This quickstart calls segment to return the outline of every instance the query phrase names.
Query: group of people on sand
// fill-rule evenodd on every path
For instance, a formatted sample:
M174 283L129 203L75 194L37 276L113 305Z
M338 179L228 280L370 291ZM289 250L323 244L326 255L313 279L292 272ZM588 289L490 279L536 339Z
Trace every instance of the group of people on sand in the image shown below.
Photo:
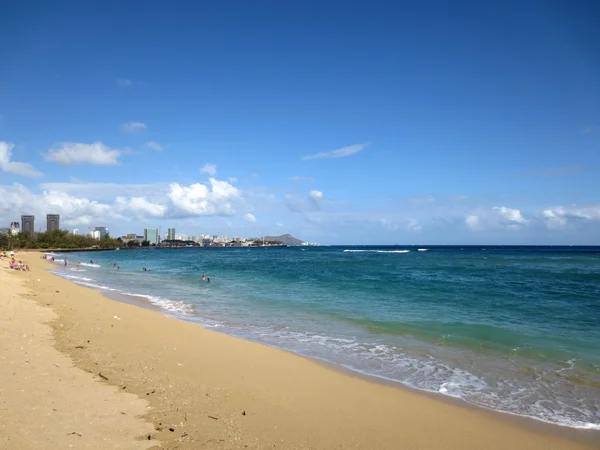
M21 260L16 261L15 256L15 252L11 250L8 255L5 251L0 254L0 258L5 258L9 260L9 268L14 270L29 271L30 269L28 265L23 263Z

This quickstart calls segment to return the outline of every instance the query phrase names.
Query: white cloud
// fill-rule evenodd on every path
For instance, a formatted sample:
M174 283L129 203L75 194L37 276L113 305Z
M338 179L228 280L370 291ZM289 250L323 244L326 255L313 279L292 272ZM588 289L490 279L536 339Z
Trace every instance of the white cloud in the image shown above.
M578 222L585 221L600 221L600 204L590 204L592 205L581 206L573 205L570 207L562 207L564 206L549 208L543 211L543 217L549 229L559 229L567 226L570 221Z
M247 213L243 215L244 220L245 220L251 223L256 223L257 219L256 218L253 214L249 213Z
M117 197L115 202L118 210L125 214L133 214L139 217L144 218L151 217L156 218L160 218L164 216L167 210L167 206L150 202L142 197L133 197L129 199L122 197Z
M276 223L275 225L280 228L281 228L285 225L284 224L280 222L276 222Z
M215 175L217 171L217 167L216 164L208 163L204 165L200 170L201 173L206 173L212 176L214 176Z
M146 143L146 146L151 149L157 151L162 151L163 149L163 147L158 143L154 141L150 141Z
M506 207L494 207L493 209L498 212L500 217L503 222L509 225L522 224L526 223L526 219L521 214L520 210Z
M120 78L116 80L118 81L117 82L118 86L125 88L129 88L132 87L133 83L130 79Z
M140 122L128 122L130 123L125 123L120 126L121 130L125 132L133 133L141 131L147 128L147 124Z
M310 155L302 156L302 160L306 161L308 160L328 158L341 158L350 156L355 154L361 151L369 145L368 143L364 143L345 147L335 150L328 152L322 152Z
M229 177L228 180L231 183L235 183L239 180L235 177Z
M61 215L61 225L66 226L79 224L83 225L93 223L101 224L107 221L124 219L111 205L83 198L74 197L64 192L50 191L44 191L40 194L35 194L21 184L15 184L11 186L0 186L0 216L5 217L12 217L16 221L21 214L33 214L40 218L44 218L46 213L57 213ZM39 228L40 223L38 222L35 229Z
M421 231L422 229L422 227L416 220L412 219L408 219L408 222L407 227L408 231L417 232Z
M14 148L14 144L0 141L0 170L18 175L33 177L39 177L44 175L40 172L35 170L31 164L20 162L15 162L11 161L12 153L12 149Z
M81 164L85 163L99 165L113 165L118 164L118 158L123 152L117 149L113 149L105 145L101 142L97 142L90 144L65 142L59 144L58 148L51 148L45 156L45 160L56 162L65 165Z
M315 201L321 201L323 198L323 192L317 190L313 190L309 192L309 197Z
M241 191L225 181L219 181L210 177L210 187L203 184L198 183L187 186L182 186L177 183L170 184L170 192L167 194L176 209L182 214L186 216L232 216L236 214L235 208L235 204L241 202Z
M465 223L468 228L472 231L478 231L481 229L479 216L475 215L470 215L465 218Z

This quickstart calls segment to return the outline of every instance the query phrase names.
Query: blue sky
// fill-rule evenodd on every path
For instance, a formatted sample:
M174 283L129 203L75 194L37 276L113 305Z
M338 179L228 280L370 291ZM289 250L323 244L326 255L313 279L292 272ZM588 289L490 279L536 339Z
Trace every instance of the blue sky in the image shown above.
M341 2L328 0L299 2L151 2L13 2L4 7L0 43L0 215L3 227L26 212L39 215L36 228L44 228L45 213L60 212L64 227L86 229L91 225L106 225L115 236L153 226L175 226L180 233L249 236L289 232L302 239L324 243L455 244L600 244L600 28L600 5L593 1L457 2Z

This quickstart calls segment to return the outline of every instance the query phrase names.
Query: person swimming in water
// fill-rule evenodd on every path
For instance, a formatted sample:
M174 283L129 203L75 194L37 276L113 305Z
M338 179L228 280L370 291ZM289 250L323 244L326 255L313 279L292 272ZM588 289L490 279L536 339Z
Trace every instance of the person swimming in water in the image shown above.
M209 283L211 282L209 277L207 277L206 282Z
M90 264L94 264L92 259L91 261L90 259Z
M80 267L80 262L78 261L76 265L78 266L76 267Z
M201 280L204 281L206 280L206 278L204 274L203 273Z

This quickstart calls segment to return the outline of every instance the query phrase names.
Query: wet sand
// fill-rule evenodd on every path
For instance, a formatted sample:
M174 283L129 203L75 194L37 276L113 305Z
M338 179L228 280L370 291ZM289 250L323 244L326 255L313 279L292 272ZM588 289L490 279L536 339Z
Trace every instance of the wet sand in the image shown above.
M149 402L151 409L144 408L144 419L152 423L151 431L142 430L144 423L140 420L126 429L131 433L137 425L144 444L160 442L160 448L195 449L341 449L585 449L599 448L600 433L581 431L546 425L453 402L349 374L287 352L204 329L198 325L172 319L155 310L112 300L97 292L48 273L49 264L33 253L21 257L33 266L33 272L21 273L0 269L1 282L11 281L22 300L10 314L23 320L39 321L22 305L37 303L49 314L38 322L50 321L55 341L43 352L60 351L94 387L110 389L115 397L106 397L103 406L108 410L118 410L116 404L124 397L130 402ZM9 412L14 425L24 416L53 430L63 430L65 426L61 420L48 418L44 398L38 396L0 406L0 418L4 424ZM91 399L71 406L73 420L81 419L96 402ZM12 391L57 378L53 374L32 382L19 378ZM0 391L4 396L2 381L9 376L10 369L4 362L0 367ZM108 426L104 436L120 440L126 434ZM15 343L19 330L1 328L2 343L15 332ZM65 385L63 397L84 398ZM61 448L30 445L10 448ZM0 448L4 448L2 438L4 430L0 424ZM29 435L21 434L22 442L27 444ZM2 350L14 351L13 342ZM3 288L2 305L7 300Z

